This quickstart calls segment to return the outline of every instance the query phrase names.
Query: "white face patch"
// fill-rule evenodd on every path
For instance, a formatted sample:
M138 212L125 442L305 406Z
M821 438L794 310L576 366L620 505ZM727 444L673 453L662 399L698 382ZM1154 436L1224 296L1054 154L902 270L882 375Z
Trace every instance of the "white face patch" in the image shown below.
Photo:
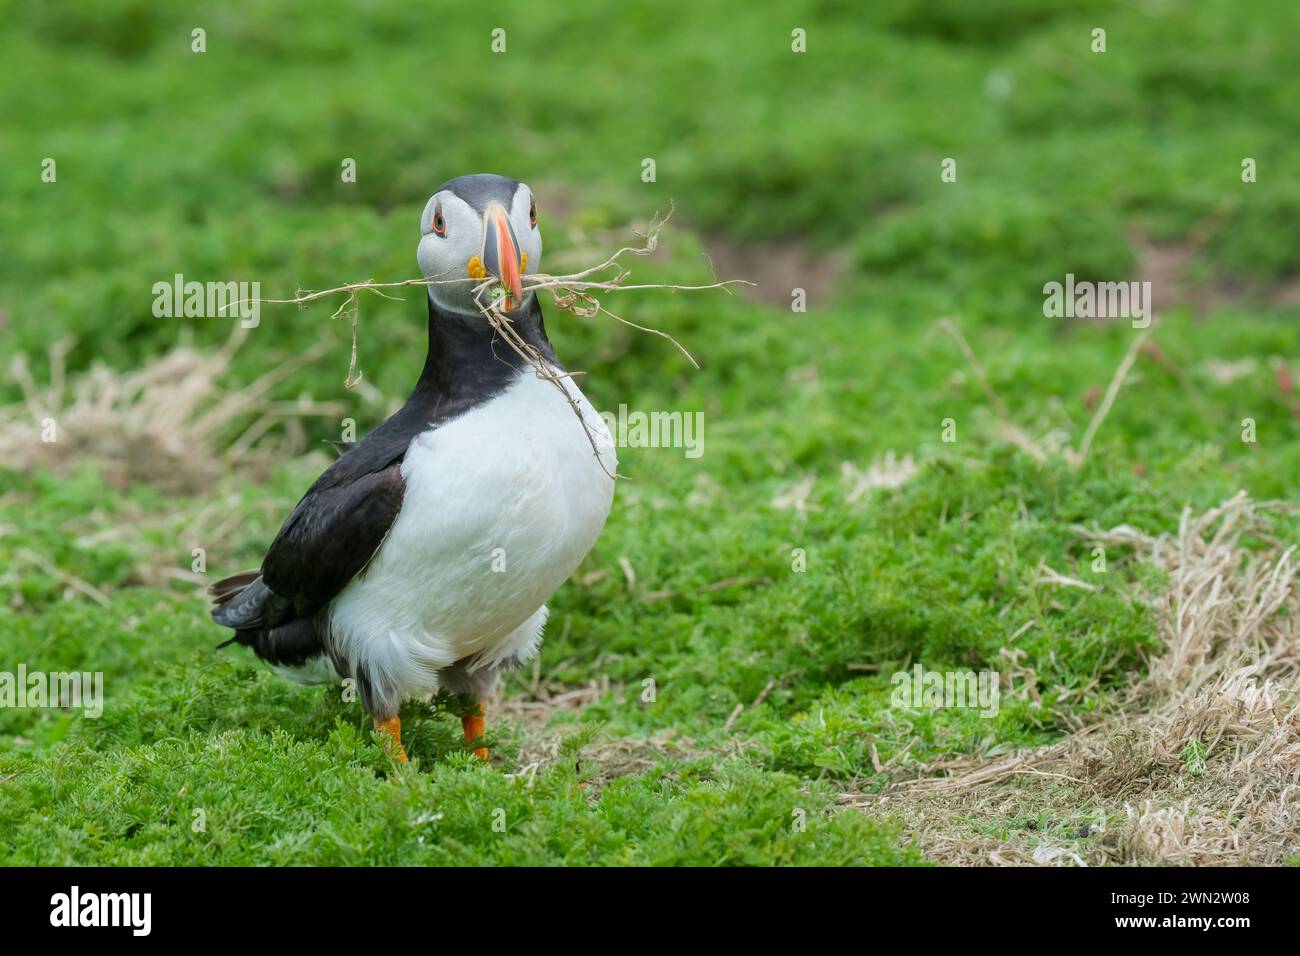
M485 225L481 216L473 207L451 191L445 190L433 195L422 212L420 223L421 237L417 250L417 260L423 277L432 280L461 280L450 283L429 286L429 293L437 304L445 310L472 315L479 314L473 300L474 281L469 276L469 263L475 256L482 260ZM529 211L534 198L531 189L521 182L509 204L509 214L521 252L526 258L526 268L520 271L525 275L536 273L539 269L542 250L540 228L531 225ZM435 229L435 217L441 212L441 236Z

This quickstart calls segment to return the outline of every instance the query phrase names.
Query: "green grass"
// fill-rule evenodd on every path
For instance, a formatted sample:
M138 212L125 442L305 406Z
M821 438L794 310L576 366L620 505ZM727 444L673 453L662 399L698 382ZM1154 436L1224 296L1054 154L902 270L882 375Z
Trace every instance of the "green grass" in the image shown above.
M698 372L664 342L597 319L549 318L553 342L598 408L704 410L705 455L624 448L615 510L597 548L552 603L542 674L560 685L611 684L574 727L557 719L560 752L533 776L511 777L530 741L488 716L497 762L483 768L466 751L449 701L405 713L413 763L399 767L376 745L363 712L332 689L293 688L229 648L191 586L158 587L145 565L187 567L196 544L217 576L253 565L324 456L294 456L257 481L238 475L186 499L147 486L107 490L94 461L56 475L0 470L0 670L103 670L108 694L103 717L0 708L0 860L17 863L904 864L921 860L885 813L836 810L836 791L884 786L872 760L984 753L1053 740L1139 674L1156 632L1142 593L1160 583L1146 567L1113 553L1101 575L1075 525L1174 530L1182 507L1205 508L1236 492L1294 500L1300 463L1300 421L1270 362L1296 363L1300 325L1269 291L1300 268L1293 230L1300 201L1291 44L1300 16L1293 4L1176 3L896 2L850 13L807 1L777 17L718 2L645 5L613 17L597 3L562 11L515 3L431 12L381 3L362 21L344 3L280 3L209 13L176 6L109 1L79 12L5 3L0 281L4 350L33 355L70 336L73 374L97 362L127 370L181 342L222 343L230 323L153 318L151 284L171 277L261 280L264 296L358 279L413 277L416 218L432 187L460 172L490 169L528 180L539 194L548 259L621 243L630 224L677 204L665 258L636 265L638 279L708 280L701 241L795 241L846 263L835 294L815 294L803 315L720 295L629 294L620 313L673 333L702 361ZM1105 385L1136 334L1129 326L1043 318L1041 285L1064 277L1124 280L1137 268L1130 230L1175 242L1211 216L1219 223L1189 272L1226 295L1205 309L1169 308L1154 337L1166 361L1141 357L1082 468L1036 462L1002 438L982 388L935 319L954 315L1015 422L1032 435L1078 442L1092 412L1084 396ZM343 400L363 432L383 419L386 407L342 388L349 332L324 306L264 310L229 377L235 388L323 339L331 351L278 386L274 397ZM1007 669L1007 646L1031 672L1040 702L1004 697L998 717L891 708L889 674L906 667ZM410 386L424 353L419 296L362 300L360 370L387 400ZM843 462L864 468L891 450L917 459L916 477L848 504ZM609 778L602 754L673 733L652 767ZM178 530L202 509L248 513L215 540L189 541ZM31 552L106 594L105 607L19 556ZM1093 592L1036 584L1042 564L1097 586ZM1227 384L1207 364L1248 359L1254 367ZM772 501L811 478L805 512ZM338 421L307 421L311 440L338 437ZM789 53L792 27L808 29L809 53ZM1240 182L1241 157L1258 159L1259 182ZM489 52L494 26L508 29L508 53ZM206 27L208 53L190 53L192 27ZM939 161L957 158L958 182L940 183ZM1096 25L1108 29L1108 53L1087 49ZM357 159L358 183L338 181L343 157ZM45 156L58 160L57 184L38 178ZM658 182L640 182L645 156L656 158ZM1256 419L1258 443L1240 441L1244 417ZM18 385L0 377L0 400L18 400ZM529 675L513 676L506 693L525 694ZM956 419L957 442L940 439L944 419Z

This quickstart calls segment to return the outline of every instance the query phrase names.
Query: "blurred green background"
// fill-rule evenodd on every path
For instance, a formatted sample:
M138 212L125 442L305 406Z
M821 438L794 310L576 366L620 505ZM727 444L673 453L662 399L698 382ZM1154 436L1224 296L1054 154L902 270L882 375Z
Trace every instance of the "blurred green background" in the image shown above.
M1249 284L1292 275L1300 254L1286 237L1300 210L1294 86L1296 7L1285 3L884 2L866 5L793 3L779 15L744 12L729 3L634 4L612 16L604 5L579 3L542 13L525 4L272 3L214 6L110 2L88 5L5 3L3 279L14 348L39 349L63 334L79 337L72 363L136 361L185 335L218 341L226 328L154 320L142 290L173 273L262 280L265 290L328 286L348 277L410 277L418 214L433 187L464 170L495 170L536 184L547 213L548 186L564 196L566 218L544 220L549 249L563 248L566 228L620 226L676 203L680 222L730 240L793 240L846 258L845 288L863 316L915 322L958 309L966 320L1042 328L1034 306L1048 277L1124 278L1135 268L1128 230L1138 225L1156 238L1178 236L1227 207L1196 267ZM396 390L410 379L422 330L407 307L370 299L372 381ZM339 334L316 316L287 314L266 323L258 351L301 346L304 337ZM1238 175L1243 156L1259 161L1257 188L1243 188ZM959 180L943 189L937 164L956 157ZM1090 30L1108 29L1107 53L1090 52ZM792 54L790 30L808 30L808 53ZM40 161L58 160L58 184L41 182ZM207 53L191 53L190 30L207 30ZM657 160L657 183L640 182L642 158ZM357 160L357 183L340 181L342 158ZM506 29L507 53L491 53L490 32Z
M105 670L111 703L97 723L63 712L0 712L0 817L10 859L26 862L900 862L919 858L889 816L836 810L837 793L885 786L871 753L916 762L1052 740L1140 671L1154 636L1140 566L1123 562L1091 592L1042 593L1041 566L1090 579L1088 552L1072 525L1174 527L1183 504L1206 507L1237 491L1294 500L1300 468L1299 309L1299 6L1285 2L791 2L774 11L710 0L627 5L288 2L224 5L108 1L90 4L0 2L0 343L0 395L17 435L40 419L8 365L21 352L38 388L49 385L48 350L64 342L72 382L97 363L126 375L179 346L217 347L232 335L231 321L154 318L152 284L172 278L260 281L265 297L358 281L414 278L419 211L436 185L463 172L493 171L529 182L539 198L548 272L595 264L659 211L676 210L658 257L633 263L638 282L754 278L759 295L622 293L608 303L626 318L672 332L702 363L697 372L665 342L599 319L548 318L552 341L596 406L704 411L706 454L692 462L673 449L625 449L616 508L597 550L555 601L540 675L513 679L507 699L539 701L538 687L594 688L584 711L494 723L501 766L486 770L464 757L447 714L414 718L419 768L385 777L362 714L321 692L285 687L218 642L188 570L197 545L217 576L254 564L348 417L374 428L413 383L425 353L422 295L360 301L360 389L344 389L351 330L327 305L266 307L220 382L230 394L279 368L269 399L333 403L264 435L271 461L254 474L221 458L256 417L238 410L194 454L220 464L212 476L177 487L105 463L131 451L0 462L0 664ZM1159 324L1082 468L1067 461L1135 332L1128 323L1044 318L1042 286L1069 274L1096 281L1153 280ZM888 708L889 672L919 660L929 666L996 667L1009 636L1029 620L1022 647L1041 701L1008 700L994 722L953 711L901 716ZM940 318L962 329L1013 421L1050 453L1040 462L1013 445ZM916 465L897 488L854 488L889 452ZM477 814L499 804L524 823L499 840ZM503 773L539 761L537 789L522 793ZM207 807L207 835L161 807ZM792 807L811 814L808 834L789 832ZM808 312L789 310L792 287L808 290ZM958 443L939 440L944 418L957 421ZM1245 417L1257 422L1258 443L1240 440ZM957 182L939 179L945 157L956 159ZM638 696L647 677L660 688L653 705ZM191 52L193 28L206 30L206 53ZM1241 181L1245 157L1257 161L1258 182ZM791 52L793 29L806 30L807 52ZM44 158L57 161L57 182L41 181ZM340 180L343 159L356 160L356 183ZM567 743L536 757L551 731Z

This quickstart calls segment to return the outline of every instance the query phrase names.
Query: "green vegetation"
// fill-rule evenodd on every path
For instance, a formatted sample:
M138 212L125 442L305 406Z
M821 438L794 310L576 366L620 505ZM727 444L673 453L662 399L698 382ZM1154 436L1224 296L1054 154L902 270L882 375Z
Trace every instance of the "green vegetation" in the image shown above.
M366 716L332 689L289 686L222 641L195 583L159 571L189 571L192 547L204 547L209 577L254 566L297 497L328 460L322 449L346 416L371 429L414 382L425 349L422 296L361 299L359 361L366 388L344 390L351 331L329 305L265 307L221 384L234 391L323 341L327 351L274 386L272 399L341 401L343 411L267 435L297 449L256 474L235 466L183 495L143 481L111 488L95 454L40 471L0 461L0 670L102 670L108 699L98 721L64 710L0 709L0 860L16 863L245 864L900 864L923 860L886 810L839 809L837 792L878 790L910 763L1052 741L1141 673L1156 627L1143 593L1161 584L1151 569L1114 553L1101 574L1077 525L1172 530L1185 504L1201 510L1237 492L1294 500L1300 471L1297 296L1300 149L1293 49L1300 9L1291 3L946 2L897 0L854 11L808 0L775 15L712 0L642 5L614 16L604 4L372 5L363 18L341 0L264 3L224 10L109 0L76 10L2 3L0 340L47 384L46 350L66 339L72 380L96 363L131 371L181 344L214 348L231 335L230 321L154 318L151 285L172 278L261 281L263 294L414 277L418 213L434 186L459 173L491 170L529 181L539 196L548 270L592 264L631 238L629 228L676 204L661 256L634 264L638 281L711 281L705 252L725 247L759 282L778 282L766 259L785 249L843 266L833 286L811 286L806 314L725 294L619 293L614 311L675 335L702 363L698 372L665 342L602 319L549 316L550 337L596 407L704 411L705 452L624 448L614 514L588 562L555 598L538 679L551 693L593 686L585 705L487 715L495 762L484 768L466 750L448 700L404 714L413 763L397 767L375 742ZM1043 318L1044 282L1149 277L1154 249L1184 266L1154 291L1161 318L1080 468L1067 461L1136 333L1129 323ZM913 665L1010 671L1034 694L1004 695L999 715L891 708L890 674ZM960 327L1014 424L1048 451L1042 462L1009 440L977 375L936 319ZM917 467L900 485L855 491L856 478L891 452ZM506 701L537 698L533 674L515 674ZM0 404L22 400L19 379L0 372ZM241 418L203 453L220 454L251 422ZM1044 567L1097 590L1043 584ZM791 28L807 29L808 53L790 52ZM490 52L490 30L507 29L507 53ZM1258 183L1241 182L1242 158L1258 161ZM957 182L940 182L942 158L957 159ZM191 53L192 28L206 28L207 53ZM1107 53L1089 50L1095 26L1107 29ZM1184 754L1189 774L1206 759L1201 744ZM57 160L57 183L41 182L43 158ZM641 182L642 158L655 158L657 182ZM357 183L339 180L346 157L357 160Z

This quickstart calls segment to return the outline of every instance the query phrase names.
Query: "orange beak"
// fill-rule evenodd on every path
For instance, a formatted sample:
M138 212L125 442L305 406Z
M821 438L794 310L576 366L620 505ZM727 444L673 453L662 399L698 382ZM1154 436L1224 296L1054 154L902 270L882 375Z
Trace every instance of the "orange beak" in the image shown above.
M518 243L507 211L498 203L492 202L486 210L484 243L482 257L485 269L500 280L508 293L501 303L502 311L508 312L517 307L523 300L523 292L520 267L521 257Z

